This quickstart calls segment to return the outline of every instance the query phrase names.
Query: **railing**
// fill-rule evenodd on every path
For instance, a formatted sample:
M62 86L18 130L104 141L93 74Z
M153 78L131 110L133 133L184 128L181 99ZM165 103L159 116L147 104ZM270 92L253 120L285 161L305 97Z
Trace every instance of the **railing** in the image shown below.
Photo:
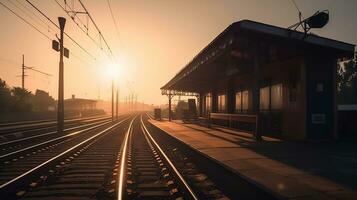
M258 115L254 114L236 114L218 113L210 113L209 117L210 124L212 121L213 120L223 120L228 122L228 126L230 127L232 126L232 122L242 122L250 124L254 124L255 128L253 132L254 136L258 139L260 139L260 135L258 127L259 127L259 119Z

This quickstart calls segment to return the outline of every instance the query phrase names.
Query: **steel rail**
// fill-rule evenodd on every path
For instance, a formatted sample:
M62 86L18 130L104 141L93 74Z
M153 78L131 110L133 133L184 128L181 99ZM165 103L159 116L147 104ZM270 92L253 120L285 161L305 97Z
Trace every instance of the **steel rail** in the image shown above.
M33 149L37 147L45 145L53 142L67 138L72 136L77 135L84 132L92 130L97 128L108 124L112 122L110 121L103 123L78 131L73 132L66 135L55 138L50 140L33 145L19 150L17 150L13 152L2 155L0 155L0 159L3 159L10 156L13 156L22 152L27 151L31 149Z
M127 151L128 147L129 135L131 134L133 127L133 123L137 116L135 116L131 121L129 125L129 127L125 135L124 142L123 140L122 146L120 151L121 153L121 158L119 174L118 178L117 197L118 200L122 200L124 195L123 189L125 180L124 179L124 173L126 164L127 156Z
M45 121L40 121L26 122L22 122L6 125L0 125L0 131L16 131L16 129L21 129L34 127L39 126L48 126L55 125L58 123L54 120L49 120ZM68 123L83 121L88 120L93 120L103 118L107 118L102 116L100 117L81 118L67 119L64 121Z
M0 123L0 127L10 126L14 126L18 125L38 123L49 122L53 121L54 122L57 120L53 119L41 119L39 120L30 120L20 121L14 122ZM84 117L82 118L74 117L66 118L65 121L77 120L92 119L103 117L107 117L105 115L101 115L99 116Z
M143 131L149 138L154 145L159 151L173 171L176 177L177 177L184 187L184 188L188 193L191 199L199 200L197 199L199 199L195 193L191 188L184 178L171 161L159 145L151 135L144 123L143 121L143 117L141 114L141 127Z
M0 186L0 192L1 196L6 196L6 194L11 194L16 187L14 186L19 185L20 185L22 179L23 180L30 180L30 176L31 178L36 172L45 170L43 169L50 166L47 165L54 164L51 162L55 162L72 152L91 141L108 132L119 125L123 122L130 118L130 116L126 118L105 129L85 140L71 147L59 154L53 157L31 169L18 176L7 182L1 185Z
M6 142L0 143L0 147L4 145L12 144L13 143L22 142L28 140L37 138L42 137L53 134L55 134L58 132L56 131L52 131L50 132L41 134L33 136L26 137L19 139L13 140ZM101 123L106 121L110 121L112 120L108 118L107 120L105 119L104 119L101 121L95 122L88 124L81 125L72 127L65 129L64 128L64 132L78 129L90 126Z

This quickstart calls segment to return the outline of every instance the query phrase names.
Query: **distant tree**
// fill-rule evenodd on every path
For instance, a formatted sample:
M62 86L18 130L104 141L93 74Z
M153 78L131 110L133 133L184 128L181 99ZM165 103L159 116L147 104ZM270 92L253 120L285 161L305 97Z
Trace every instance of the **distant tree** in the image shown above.
M6 82L1 79L0 80L0 112L6 112L11 110L12 104L12 100L11 91L9 87L7 86Z
M49 93L42 90L36 90L35 95L33 95L31 102L33 105L33 110L36 111L48 111L48 108L55 105L55 101L49 94Z
M338 68L338 74L337 78L338 86L338 98L339 104L357 104L357 65L356 60L350 60L343 62L339 63Z
M11 92L13 96L13 111L18 112L25 112L32 111L32 107L31 100L32 96L31 92L25 89L23 89L19 87L14 87L11 91Z

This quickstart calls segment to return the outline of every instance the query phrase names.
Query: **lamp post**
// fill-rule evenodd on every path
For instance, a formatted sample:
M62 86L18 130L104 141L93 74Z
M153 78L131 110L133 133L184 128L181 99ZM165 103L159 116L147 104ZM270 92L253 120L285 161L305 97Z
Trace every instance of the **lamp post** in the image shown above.
M58 133L62 133L64 128L64 65L63 61L64 45L63 46L64 38L63 38L65 23L66 23L66 19L62 17L60 17L58 18L60 29L59 48L60 53L59 72L59 79L58 98L57 118Z

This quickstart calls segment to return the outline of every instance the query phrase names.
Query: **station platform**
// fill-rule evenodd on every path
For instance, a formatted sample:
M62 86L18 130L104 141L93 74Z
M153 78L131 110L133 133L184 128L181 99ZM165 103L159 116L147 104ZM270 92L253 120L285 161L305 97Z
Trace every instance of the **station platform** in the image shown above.
M195 124L190 124L175 120L171 122L167 121L158 121L150 119L150 123L181 141L225 167L231 170L238 175L249 182L273 194L280 199L357 199L357 145L352 143L344 142L331 142L285 141L267 137L263 137L263 141L258 142L254 140L251 134L220 127L216 126L209 128Z

